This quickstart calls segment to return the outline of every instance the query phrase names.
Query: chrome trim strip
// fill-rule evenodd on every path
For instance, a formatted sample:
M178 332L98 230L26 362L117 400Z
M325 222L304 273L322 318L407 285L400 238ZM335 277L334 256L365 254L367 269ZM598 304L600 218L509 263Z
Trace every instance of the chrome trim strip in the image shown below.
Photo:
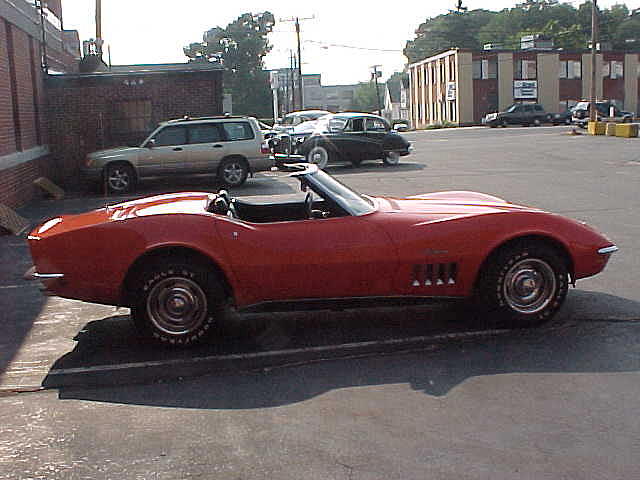
M613 245L612 246L606 247L599 249L597 253L603 255L605 255L617 252L619 249L617 246Z
M61 273L53 273L43 274L36 272L32 273L33 278L40 280L53 279L60 279L64 278L65 275Z

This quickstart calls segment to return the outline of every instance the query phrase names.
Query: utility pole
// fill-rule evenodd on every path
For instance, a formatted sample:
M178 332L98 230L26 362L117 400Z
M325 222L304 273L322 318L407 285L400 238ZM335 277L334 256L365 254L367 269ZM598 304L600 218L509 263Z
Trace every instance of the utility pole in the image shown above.
M103 53L102 49L103 43L101 29L101 17L102 19L101 10L101 0L96 0L95 5L95 11L96 41L95 39L96 45L96 53L100 60L102 59L102 53Z
M295 81L295 77L294 73L295 67L295 55L293 51L290 51L290 69L289 69L291 73L290 77L291 93L291 107L289 111L292 111L296 110L296 100Z
M381 116L382 115L381 106L379 87L378 82L378 78L381 74L381 72L377 70L379 69L377 68L382 66L380 65L375 65L371 67L373 69L372 76L373 79L375 83L378 111L378 115Z
M598 39L598 28L597 5L597 0L592 0L592 21L591 44L591 74L590 97L590 104L589 108L590 112L590 121L594 123L597 119L596 108L596 81L597 77L596 70L596 46Z
M304 107L304 94L303 81L301 67L302 63L301 54L300 23L300 20L307 20L314 19L316 16L302 18L298 17L293 17L284 19L280 19L281 22L295 22L295 27L297 39L297 76L299 84L299 108L301 111ZM296 104L294 103L294 109Z

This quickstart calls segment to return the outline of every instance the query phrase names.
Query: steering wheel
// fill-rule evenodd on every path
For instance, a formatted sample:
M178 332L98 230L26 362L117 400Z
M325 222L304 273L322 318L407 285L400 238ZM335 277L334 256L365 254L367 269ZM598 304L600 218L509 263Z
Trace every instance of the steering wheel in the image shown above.
M312 219L313 217L312 211L313 203L313 199L311 191L308 191L306 195L304 202L305 211L308 219Z

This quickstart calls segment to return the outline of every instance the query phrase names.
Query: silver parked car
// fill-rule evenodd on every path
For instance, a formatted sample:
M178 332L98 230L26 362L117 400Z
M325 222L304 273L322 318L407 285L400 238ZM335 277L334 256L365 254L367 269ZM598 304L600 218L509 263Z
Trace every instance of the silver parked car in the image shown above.
M94 152L87 155L82 172L87 181L102 181L110 192L121 193L133 191L138 178L176 174L198 174L209 173L216 174L220 182L229 187L236 187L242 185L249 174L270 169L273 164L269 154L269 149L263 137L259 124L255 118L226 116L222 117L182 118L161 123L142 143L139 147L122 147Z

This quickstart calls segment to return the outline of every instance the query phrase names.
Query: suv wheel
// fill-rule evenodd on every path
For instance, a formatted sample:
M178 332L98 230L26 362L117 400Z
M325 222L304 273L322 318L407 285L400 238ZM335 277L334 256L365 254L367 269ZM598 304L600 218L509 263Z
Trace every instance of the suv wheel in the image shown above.
M105 182L107 190L111 193L125 193L133 191L135 184L135 173L133 169L130 165L122 163L117 163L115 164L110 164L106 167L104 175L105 175Z
M237 157L231 157L223 160L220 165L218 173L218 177L226 186L233 187L237 187L241 185L245 182L248 175L248 167L246 162L244 159Z

